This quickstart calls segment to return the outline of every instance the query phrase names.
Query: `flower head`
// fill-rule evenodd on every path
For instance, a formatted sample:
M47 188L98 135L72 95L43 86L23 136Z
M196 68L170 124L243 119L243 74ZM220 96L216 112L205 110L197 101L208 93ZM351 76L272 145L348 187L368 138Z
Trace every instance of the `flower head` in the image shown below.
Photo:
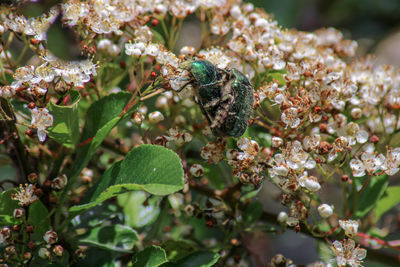
M361 248L358 247L360 246L355 247L355 242L351 239L345 239L345 240L338 242L340 241L334 241L332 245L333 246L333 250L336 256L336 261L338 265L338 266L343 267L347 265L347 264L351 266L352 267L356 267L361 266L362 261L366 256L366 250Z
M46 137L46 128L53 125L53 116L50 114L48 109L44 108L39 108L35 107L35 108L31 110L32 119L31 122L31 126L36 129L37 129L38 138L41 142L45 141Z
M35 194L35 187L31 184L26 184L25 187L22 185L20 185L20 186L17 193L13 194L12 193L11 199L19 201L19 206L27 206L38 200L38 198Z

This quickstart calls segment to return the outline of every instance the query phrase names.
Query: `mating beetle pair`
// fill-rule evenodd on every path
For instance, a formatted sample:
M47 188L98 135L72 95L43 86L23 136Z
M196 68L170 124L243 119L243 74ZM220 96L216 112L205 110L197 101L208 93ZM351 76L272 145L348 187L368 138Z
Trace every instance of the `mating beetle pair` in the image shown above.
M238 137L244 134L247 128L249 120L253 109L254 95L254 90L251 84L245 75L234 68L230 69L222 69L218 68L208 61L203 60L191 61L187 68L193 78L179 90L182 90L187 84L192 84L197 94L198 102L202 111L209 123L212 131L215 136L229 136Z

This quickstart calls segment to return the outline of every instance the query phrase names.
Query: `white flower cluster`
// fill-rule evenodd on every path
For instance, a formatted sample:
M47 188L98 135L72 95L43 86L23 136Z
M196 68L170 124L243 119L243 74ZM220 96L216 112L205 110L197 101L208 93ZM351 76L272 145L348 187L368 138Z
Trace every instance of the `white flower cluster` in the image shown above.
M49 56L43 57L44 63L36 67L32 65L27 65L17 69L13 76L14 80L11 85L12 90L18 90L22 88L27 88L28 92L37 96L42 96L47 92L46 83L55 82L56 77L61 77L67 84L73 84L79 88L89 81L92 75L97 75L96 70L96 64L93 64L91 60L75 61L66 62L58 59L51 55L47 55Z

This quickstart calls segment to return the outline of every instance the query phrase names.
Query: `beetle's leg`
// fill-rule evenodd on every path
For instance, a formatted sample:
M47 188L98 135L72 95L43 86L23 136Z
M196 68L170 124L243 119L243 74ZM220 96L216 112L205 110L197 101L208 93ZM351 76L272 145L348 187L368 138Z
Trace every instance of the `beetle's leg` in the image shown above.
M189 81L177 90L173 90L176 92L180 92L187 86L192 83L193 83L193 80L189 79ZM184 79L181 80L184 81Z
M234 100L234 98L232 95L228 95L227 97L226 95L226 101L222 102L216 113L215 117L211 125L211 128L213 128L223 124L224 121L229 113L229 109L231 106Z
M204 105L205 108L208 108L217 106L220 102L222 100L218 99L215 99L211 101Z

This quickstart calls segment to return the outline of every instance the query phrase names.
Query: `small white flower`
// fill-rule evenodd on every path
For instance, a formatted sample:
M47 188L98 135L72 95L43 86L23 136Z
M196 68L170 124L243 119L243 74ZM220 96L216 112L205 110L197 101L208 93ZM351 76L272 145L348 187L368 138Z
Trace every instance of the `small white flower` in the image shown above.
M355 247L355 242L351 239L346 239L340 242L338 241L337 240L333 242L332 247L333 245L333 250L336 256L336 260L337 264L339 267L343 267L347 265L347 264L351 266L351 267L355 267L362 266L361 264L363 259L365 258L367 253L365 249L359 248L359 246Z
M41 142L45 141L46 137L46 128L53 125L53 116L50 114L48 109L44 108L39 108L35 107L35 108L31 110L32 119L31 122L31 126L36 129L37 129L38 138Z
M314 192L318 191L321 187L319 183L317 178L313 176L308 176L307 172L303 172L305 173L298 179L300 185L303 187L307 188L309 191Z
M345 231L346 236L353 237L357 235L359 225L357 221L353 220L339 220L339 224L341 228Z

